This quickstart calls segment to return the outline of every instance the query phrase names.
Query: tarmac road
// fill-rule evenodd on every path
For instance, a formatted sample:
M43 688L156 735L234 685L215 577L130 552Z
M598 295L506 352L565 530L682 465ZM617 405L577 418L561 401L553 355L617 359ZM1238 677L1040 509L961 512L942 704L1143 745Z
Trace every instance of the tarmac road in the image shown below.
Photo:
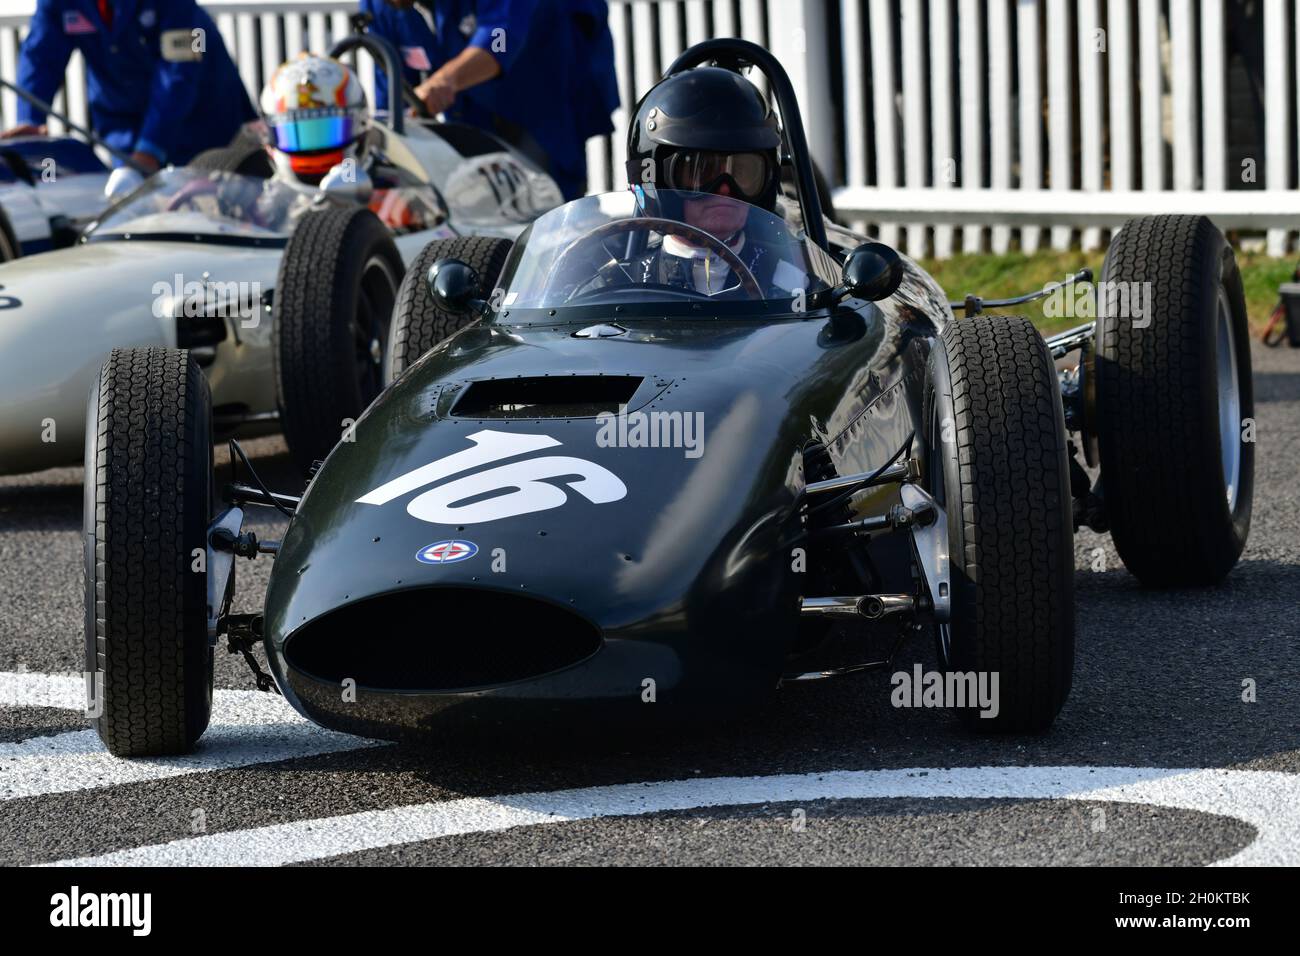
M1258 453L1253 526L1247 551L1225 585L1209 591L1146 592L1125 572L1107 538L1084 532L1077 537L1078 648L1073 692L1053 731L1042 737L985 738L966 732L946 711L892 708L886 673L785 688L762 714L729 725L672 737L520 744L463 739L420 750L328 734L298 719L280 699L258 694L240 658L219 653L217 714L199 753L185 760L128 762L108 758L76 709L82 689L81 472L74 468L0 480L0 862L14 864L90 858L104 862L749 864L753 863L1168 864L1300 862L1300 393L1300 350L1255 352ZM294 487L278 438L252 443L259 469L272 487ZM269 569L269 562L240 563L240 593L251 610ZM898 666L934 665L932 648L923 642L905 648ZM1241 699L1246 679L1255 681L1256 702ZM277 521L265 518L261 531L274 537Z

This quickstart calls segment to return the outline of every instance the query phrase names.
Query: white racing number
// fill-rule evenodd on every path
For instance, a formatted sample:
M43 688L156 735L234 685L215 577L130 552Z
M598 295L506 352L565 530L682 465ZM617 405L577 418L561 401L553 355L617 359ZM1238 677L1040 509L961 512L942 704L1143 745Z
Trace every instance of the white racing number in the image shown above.
M436 460L397 477L356 500L361 504L384 505L407 493L432 484L437 485L417 496L407 506L408 513L420 520L437 524L461 525L482 523L551 509L563 505L569 498L563 486L550 482L562 478L569 479L562 483L597 505L625 498L628 489L616 475L598 464L577 457L550 455L505 464L442 484L435 483L469 469L560 445L559 441L548 436L482 430L467 436L474 446Z

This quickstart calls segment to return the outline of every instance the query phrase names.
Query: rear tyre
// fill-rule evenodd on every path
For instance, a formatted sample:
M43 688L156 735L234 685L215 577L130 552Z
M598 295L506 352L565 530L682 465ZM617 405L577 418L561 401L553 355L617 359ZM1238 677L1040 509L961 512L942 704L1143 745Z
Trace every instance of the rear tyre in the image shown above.
M1103 492L1113 540L1126 567L1146 586L1203 586L1221 581L1241 555L1248 534L1253 493L1254 442L1248 440L1243 420L1254 418L1250 345L1241 277L1230 246L1216 227L1204 216L1165 216L1130 220L1111 244L1103 271L1104 298L1097 322L1097 425ZM1134 300L1146 306L1140 318L1132 307Z
M101 710L92 722L111 754L127 757L189 753L209 723L212 697L213 653L207 634L207 574L194 570L196 554L204 553L212 508L211 403L206 379L185 350L153 349L114 349L101 370L88 407L84 481L85 645L87 671L102 676Z
M973 672L991 684L997 674L996 716L981 717L977 708L963 708L961 717L975 730L1032 733L1048 729L1068 696L1072 678L1074 650L1073 527L1071 522L1065 428L1055 369L1043 339L1026 319L980 316L947 323L930 356L924 400L925 440L930 491L946 510L950 550L951 620L938 628L940 663L947 672Z
M333 207L307 212L294 230L280 262L273 307L273 356L281 423L292 457L304 472L325 456L383 388L383 366L393 308L405 268L389 230L371 211L362 207Z
M480 278L479 297L489 301L512 247L511 240L488 237L457 237L430 242L414 260L401 286L394 315L386 380L392 382L433 347L478 317L470 313L458 314L442 310L435 304L426 280L430 267L441 258L456 258L471 266Z
M206 150L196 155L189 164L191 168L212 171L226 172L263 179L273 178L275 170L274 165L262 144L250 144L238 141L234 145Z

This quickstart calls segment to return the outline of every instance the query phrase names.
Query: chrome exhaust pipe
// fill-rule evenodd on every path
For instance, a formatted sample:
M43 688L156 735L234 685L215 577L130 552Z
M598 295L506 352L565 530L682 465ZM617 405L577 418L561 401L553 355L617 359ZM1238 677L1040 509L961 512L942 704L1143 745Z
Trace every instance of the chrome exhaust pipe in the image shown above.
M801 608L801 615L812 617L838 616L843 617L850 616L855 617L861 614L860 605L862 597L825 597L803 598Z
M863 616L870 620L878 620L889 615L900 613L911 612L914 608L914 599L908 594L874 594L861 597L860 609Z
M801 605L801 615L812 617L863 617L869 620L878 620L888 615L913 611L914 599L908 594L870 594L859 596L840 596L804 598Z

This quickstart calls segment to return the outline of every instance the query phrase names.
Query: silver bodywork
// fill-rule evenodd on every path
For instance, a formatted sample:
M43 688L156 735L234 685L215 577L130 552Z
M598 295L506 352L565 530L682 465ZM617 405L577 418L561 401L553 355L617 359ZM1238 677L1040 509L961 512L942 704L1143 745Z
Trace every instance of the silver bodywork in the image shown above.
M103 193L110 173L66 174L54 182L31 185L24 183L9 183L0 185L0 207L8 218L17 240L25 253L45 247L52 239L51 219L62 216L75 225L83 225L95 218L108 205Z
M0 475L76 464L82 461L87 397L103 360L114 347L178 346L174 296L164 291L199 278L219 288L234 283L262 294L273 293L283 249L181 239L164 241L135 237L88 242L0 265ZM468 233L514 237L547 205L561 201L553 180L508 150L464 157L438 135L413 123L404 137L379 128L386 157L436 187L447 203L449 221L433 229L394 237L404 263L408 264L430 240ZM218 430L225 422L235 434L255 434L274 429L277 407L271 348L270 308L217 310L215 315L227 325L222 342L194 350L209 379Z
M155 290L160 282L171 287L175 275L196 276L206 272L216 281L235 281L274 286L280 251L178 242L122 241L87 244L20 259L0 267L7 307L0 311L0 474L12 474L77 463L82 457L86 400L102 361L113 347L177 346L177 322ZM207 369L215 406L239 402L256 411L274 411L275 399L271 368L269 316L227 319L227 333Z

